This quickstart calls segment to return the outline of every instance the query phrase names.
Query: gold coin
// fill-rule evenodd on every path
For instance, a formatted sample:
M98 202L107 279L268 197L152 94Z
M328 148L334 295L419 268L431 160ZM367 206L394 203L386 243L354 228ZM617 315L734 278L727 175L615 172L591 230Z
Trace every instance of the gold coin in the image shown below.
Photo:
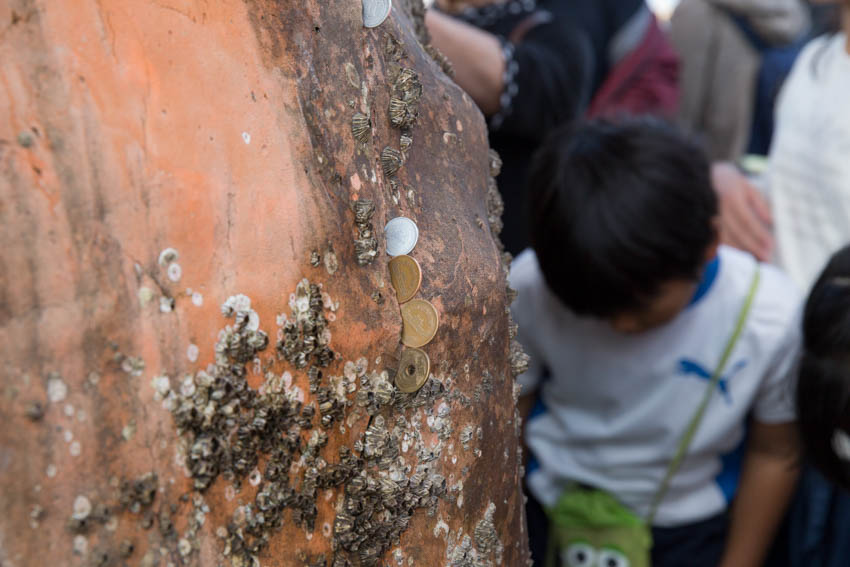
M405 346L417 348L425 345L431 341L435 335L439 325L438 313L435 307L427 301L420 299L415 299L401 305L401 311L403 323L401 341Z
M398 370L395 380L396 385L399 390L405 393L413 393L419 390L427 380L430 372L430 360L426 353L416 348L409 348L402 352Z
M421 269L417 261L413 258L407 255L401 255L393 258L389 263L389 267L391 283L397 294L399 303L404 303L410 300L420 288L422 277Z

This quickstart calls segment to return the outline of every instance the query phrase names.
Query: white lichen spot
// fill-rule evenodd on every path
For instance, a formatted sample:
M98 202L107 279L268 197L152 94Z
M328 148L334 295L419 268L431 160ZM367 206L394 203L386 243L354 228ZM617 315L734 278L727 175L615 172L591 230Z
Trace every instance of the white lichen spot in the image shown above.
M152 380L152 385L156 393L159 398L163 398L167 396L171 390L170 381L169 377L166 375L155 376Z
M330 523L324 523L322 529L323 536L327 538L331 536L332 531Z
M170 264L167 269L167 275L169 279L173 282L177 282L181 279L182 275L182 269L180 265L176 262Z
M107 531L114 532L117 530L119 522L117 516L112 515L104 526Z
M193 363L197 361L199 356L199 347L193 343L190 343L188 347L186 352L188 360Z
M262 476L259 469L255 468L250 474L249 479L249 483L253 486L258 486L262 480Z
M63 433L63 437L66 443L70 443L73 439L73 435L72 431L68 430L64 430Z
M329 275L333 275L339 268L339 264L338 259L334 251L329 249L325 254L323 259L325 267Z
M437 522L433 531L434 537L440 538L442 533L446 538L449 534L450 529L448 524L440 516Z
M193 396L196 390L196 387L193 376L190 374L185 375L180 388L181 395L186 398Z
M343 373L345 378L352 381L356 380L357 376L357 368L355 362L351 361L346 361L343 368Z
M464 500L464 497L462 493L457 497L457 506L458 508L462 508Z
M87 418L87 414L84 409L78 409L76 413L76 417L79 422L85 422Z
M295 386L286 391L287 397L290 401L297 401L303 403L305 398L303 390L299 386Z
M404 556L402 551L401 548L396 548L393 552L393 557L396 562L397 566L402 566L404 562Z
M225 498L227 501L231 501L235 498L236 494L236 490L235 489L232 485L228 485L227 487L226 485L224 492Z
M175 248L169 247L161 251L158 258L158 262L161 267L165 267L175 261L179 258L179 254Z
M203 295L199 292L193 292L192 295L192 302L194 305L199 307L203 305Z
M141 375L143 373L145 366L144 360L140 357L127 356L122 362L121 367L124 372L136 377Z
M64 413L66 417L73 417L75 412L74 407L72 404L66 404L64 407Z
M73 552L78 555L86 555L88 550L88 541L86 537L82 535L76 535L73 540Z
M81 446L79 441L73 441L70 446L69 451L71 455L72 456L76 457L80 455L81 453Z
M48 478L53 478L56 476L57 472L57 467L53 464L49 464L46 468L46 474Z
M174 299L169 297L162 296L160 299L160 312L167 313L173 311L174 307Z
M260 320L258 315L251 307L251 302L250 298L243 294L239 294L229 297L221 307L221 311L224 316L229 317L238 312L248 312L248 321L246 329L255 331L259 329Z
M247 132L242 132L241 136L243 140L246 145L250 144L251 140L251 135Z
M150 288L145 286L141 286L138 291L137 294L140 306L144 308L152 301L155 295L154 291Z
M122 438L126 441L130 441L135 434L136 430L136 425L135 420L131 420L130 422L125 425L122 429Z
M91 513L92 507L90 500L84 495L78 495L73 502L72 518L80 520L85 520L89 515Z
M62 379L58 377L53 377L47 380L47 395L50 402L57 403L62 401L67 397L68 387Z
M99 373L93 371L91 372L90 372L88 376L88 383L94 386L98 384L99 383L100 377Z
M178 401L177 397L173 392L169 392L168 396L163 400L162 405L163 409L167 411L172 412L176 409L178 405Z
M181 538L178 542L178 550L181 556L186 557L191 554L192 550L192 546L190 542L185 538Z

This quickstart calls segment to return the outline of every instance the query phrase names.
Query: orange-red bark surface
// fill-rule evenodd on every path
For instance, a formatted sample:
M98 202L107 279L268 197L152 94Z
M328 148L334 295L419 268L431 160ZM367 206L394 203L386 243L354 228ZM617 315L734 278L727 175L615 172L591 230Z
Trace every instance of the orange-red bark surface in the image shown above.
M437 306L442 326L426 350L443 393L417 408L389 404L376 413L398 427L400 457L413 473L427 449L435 453L429 473L444 476L447 488L434 505L415 509L399 540L381 546L380 565L473 565L524 565L526 560L504 275L497 246L487 222L488 148L484 122L477 109L418 44L412 19L398 3L380 28L363 29L359 1L47 0L0 0L0 388L0 563L4 565L227 565L227 524L237 523L264 484L217 477L207 491L194 491L185 460L192 435L179 431L155 380L165 375L176 392L185 378L213 363L220 330L236 323L219 309L230 296L247 295L271 344L245 365L248 385L258 390L274 377L290 394L316 406L306 372L276 353L281 313L291 319L290 296L303 278L322 286L334 360L322 370L325 380L344 375L346 362L367 359L366 377L393 370L401 329L400 308L390 285L382 229L388 219L402 215L417 221L421 237L413 253L424 270L420 296ZM338 554L353 565L370 563L335 546L334 521L344 503L345 483L317 491L315 530L297 525L288 508L257 559L266 565L329 565ZM394 189L381 169L379 154L385 146L399 148L399 133L387 118L391 81L399 66L415 69L424 88L412 142ZM371 420L350 391L342 420L322 429L317 410L314 429L329 434L316 467L337 463L339 447L356 448ZM373 200L377 257L362 267L355 259L354 201ZM155 472L153 502L133 500L132 482ZM358 144L350 130L355 111L371 117L370 141ZM296 462L290 471L292 486L300 487L307 467ZM177 259L159 258L167 247L178 251ZM262 452L257 469L262 473L271 457ZM387 472L365 463L375 478ZM386 48L392 36L403 51ZM305 446L312 430L300 432Z

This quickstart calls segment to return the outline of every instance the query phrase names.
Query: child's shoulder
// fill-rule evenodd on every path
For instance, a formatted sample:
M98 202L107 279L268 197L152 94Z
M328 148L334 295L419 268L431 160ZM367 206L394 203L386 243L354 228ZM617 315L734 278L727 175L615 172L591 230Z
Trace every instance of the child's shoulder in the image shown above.
M796 327L803 299L802 294L790 277L773 265L757 262L750 254L728 247L721 247L721 260L728 270L727 281L731 281L731 285L727 283L727 293L738 295L744 300L749 289L756 266L760 268L760 277L759 286L754 299L749 319L750 323L749 327L757 332L770 334L785 335L788 330Z
M535 321L542 317L546 318L563 317L565 309L562 307L548 287L534 251L529 247L512 260L508 280L511 287L517 292L517 296L512 305L511 309L515 321L521 325L527 322Z
M509 280L511 287L518 290L545 285L535 252L532 248L527 248L513 259L510 266Z

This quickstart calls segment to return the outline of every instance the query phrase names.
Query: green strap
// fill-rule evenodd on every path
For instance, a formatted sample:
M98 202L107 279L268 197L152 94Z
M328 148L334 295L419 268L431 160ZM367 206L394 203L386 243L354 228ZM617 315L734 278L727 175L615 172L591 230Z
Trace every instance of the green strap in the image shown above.
M699 407L689 423L679 444L674 457L670 464L653 500L647 520L647 525L651 527L661 502L669 488L670 482L681 466L688 449L694 437L728 361L742 333L746 320L751 309L760 279L760 266L757 266L748 294L739 314L734 331L730 337L717 367L712 376Z

